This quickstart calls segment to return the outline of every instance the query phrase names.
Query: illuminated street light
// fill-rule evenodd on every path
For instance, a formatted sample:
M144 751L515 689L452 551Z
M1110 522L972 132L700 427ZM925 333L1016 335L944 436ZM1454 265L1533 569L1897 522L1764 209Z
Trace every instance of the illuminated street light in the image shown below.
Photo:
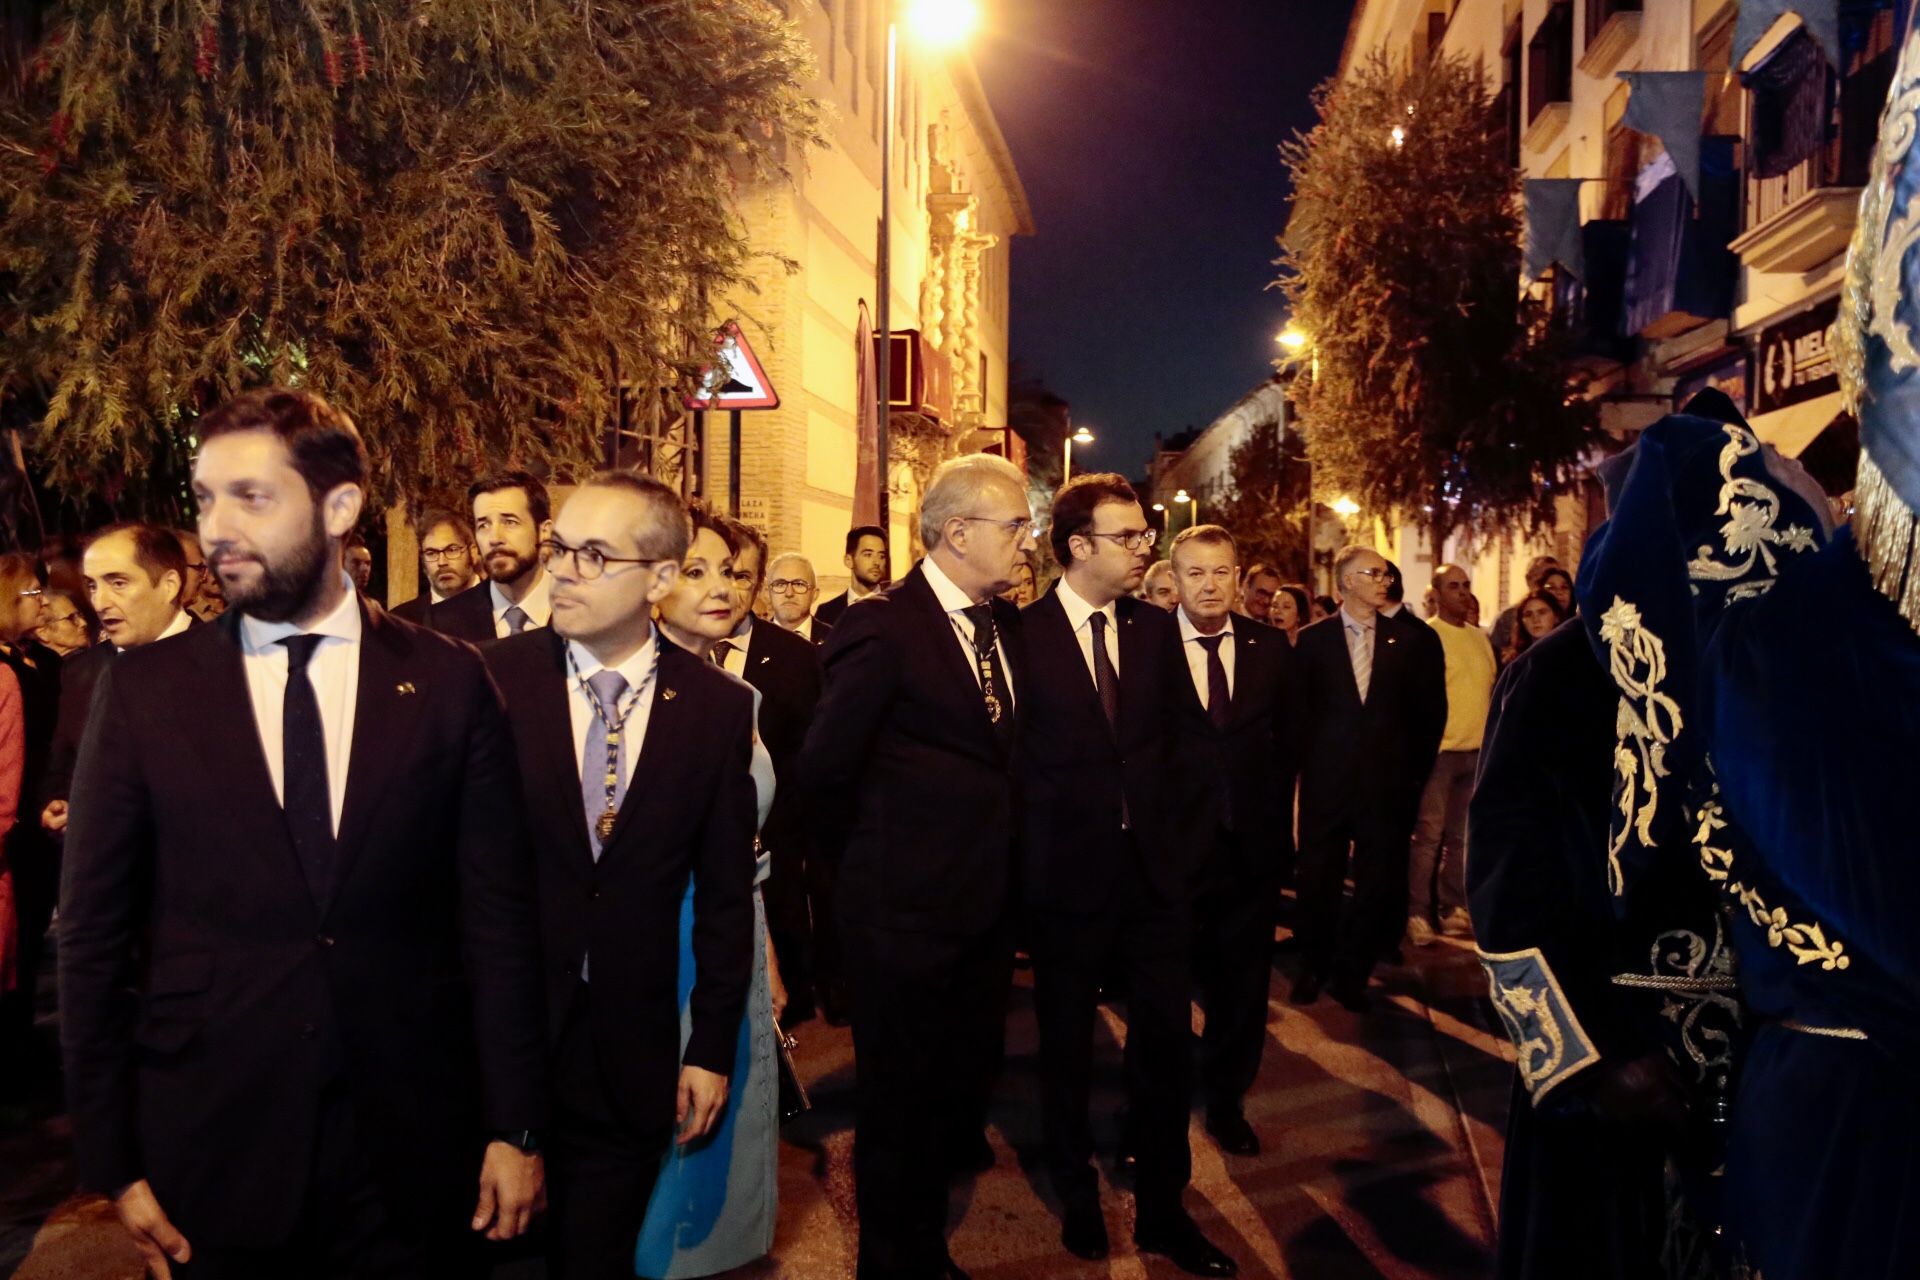
M1071 478L1072 453L1074 444L1089 445L1094 442L1094 435L1084 426L1080 426L1066 440L1064 446L1063 472L1062 479L1063 484Z
M1279 344L1285 348L1289 353L1297 354L1307 346L1309 339L1305 331L1300 329L1296 325L1289 324L1276 338Z
M917 43L936 48L949 48L959 45L970 37L979 24L981 15L980 6L972 0L908 0L902 7L906 26Z
M1343 495L1331 503L1331 509L1337 514L1344 518L1350 518L1359 513L1360 507L1354 500L1347 496Z
M1167 509L1163 503L1156 502L1152 504L1151 509L1156 512L1164 513Z
M1173 500L1176 504L1185 503L1190 505L1190 527L1199 523L1198 516L1198 504L1197 497L1190 495L1186 488L1181 488L1176 493Z

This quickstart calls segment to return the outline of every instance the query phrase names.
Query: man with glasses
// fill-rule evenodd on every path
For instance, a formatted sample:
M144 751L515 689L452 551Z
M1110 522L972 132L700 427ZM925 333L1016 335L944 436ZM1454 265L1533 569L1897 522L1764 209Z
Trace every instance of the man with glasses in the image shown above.
M637 1239L664 1153L712 1133L724 1111L754 962L755 789L750 770L753 694L706 662L662 640L649 614L673 589L692 534L686 506L670 488L633 472L603 472L571 494L543 545L551 587L552 624L487 647L486 660L505 697L533 829L553 1087L552 1130L544 1144L550 1171L549 1265L556 1277L631 1277ZM695 885L690 1023L683 1051L677 983L681 900L689 875Z
M886 532L877 525L863 525L851 529L846 537L844 563L851 576L848 591L821 604L815 616L829 627L836 625L850 605L876 595L888 580L890 566Z
M813 616L813 605L817 595L815 574L810 560L796 553L786 553L775 558L769 568L770 578L767 588L773 622L817 645L824 645L832 627Z
M855 1058L855 1174L861 1280L895 1277L965 1279L945 1248L949 1175L981 1164L987 1101L1000 1056L1011 967L1009 904L1014 844L1018 719L1032 684L1022 656L1020 615L999 596L1033 542L1025 476L1006 459L974 453L949 460L936 469L920 505L920 533L929 553L911 572L861 607L845 610L826 647L826 689L800 759L802 789L812 807L815 847L837 866L836 907L851 1005Z
M225 611L225 603L217 577L210 572L197 534L190 530L174 530L173 534L185 559L186 578L182 595L182 607L201 622L212 621Z
M1155 535L1130 484L1116 473L1074 476L1055 496L1049 523L1050 546L1065 572L1050 592L1021 613L1030 675L1023 690L1020 848L1040 1039L1043 1127L1049 1172L1063 1208L1062 1244L1077 1257L1097 1262L1109 1252L1088 1114L1100 988L1116 972L1127 993L1128 1032L1126 1040L1129 1146L1137 1158L1135 1243L1195 1275L1232 1276L1237 1266L1204 1237L1181 1203L1192 1170L1188 1139L1190 1028L1189 906L1194 847L1185 827L1177 740L1185 667L1173 617L1134 596L1151 561Z
M478 553L468 521L456 512L435 508L423 513L419 527L424 531L420 544L421 563L429 586L428 592L394 607L389 611L402 619L475 643L484 643L495 638L489 619L481 620L477 608L464 611L444 609L452 599L479 585Z
M1306 722L1300 799L1299 918L1302 964L1290 998L1299 1005L1313 1002L1324 985L1344 1007L1359 1013L1368 1007L1367 984L1376 962L1398 944L1404 924L1410 842L1421 791L1432 770L1447 717L1444 655L1425 624L1385 618L1392 572L1386 560L1370 548L1355 545L1338 553L1333 570L1343 600L1337 613L1301 631L1295 650ZM1351 850L1352 906L1343 911L1343 886Z

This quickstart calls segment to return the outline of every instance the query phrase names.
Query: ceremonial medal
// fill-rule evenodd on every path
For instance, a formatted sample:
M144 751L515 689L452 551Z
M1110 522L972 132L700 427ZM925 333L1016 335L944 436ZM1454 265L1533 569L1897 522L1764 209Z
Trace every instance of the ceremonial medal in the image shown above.
M991 722L997 724L1002 716L1002 704L993 692L987 691L984 695L985 702Z
M610 807L603 811L598 820L597 825L598 836L602 844L609 840L616 824L617 812Z

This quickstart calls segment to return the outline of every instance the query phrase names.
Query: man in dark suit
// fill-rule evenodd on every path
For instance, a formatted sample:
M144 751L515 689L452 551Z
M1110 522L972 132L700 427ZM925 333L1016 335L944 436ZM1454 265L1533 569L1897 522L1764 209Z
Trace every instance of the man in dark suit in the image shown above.
M351 420L308 392L271 389L245 395L198 419L194 482L202 536L231 608L219 623L122 655L101 677L74 784L61 907L62 1038L81 1183L107 1194L154 1274L184 1263L191 1277L450 1275L479 1229L500 1240L523 1231L543 1181L536 1139L545 1111L538 954L531 863L504 712L478 656L362 603L344 576L341 545L359 518L367 482L366 455Z
M837 624L851 604L877 595L888 580L890 566L886 532L877 525L854 526L846 535L844 563L851 577L847 592L821 603L814 613L815 619L830 628Z
M1026 693L1017 610L995 597L1009 586L1033 535L1024 476L1006 460L978 453L950 460L936 471L922 501L920 525L928 556L878 598L845 612L827 647L825 691L800 760L802 788L813 808L815 846L837 864L836 901L854 1031L856 1107L855 1165L860 1280L965 1280L944 1245L948 1172L979 1150L989 1088L998 1064L1011 960L1007 913L1014 839L1016 708Z
M1149 563L1154 536L1131 486L1117 474L1078 475L1057 491L1048 534L1064 573L1054 589L1021 613L1028 675L1023 687L1020 848L1040 1036L1043 1115L1049 1170L1063 1206L1063 1245L1078 1257L1096 1261L1109 1253L1087 1114L1101 982L1117 969L1128 996L1127 1072L1131 1148L1137 1157L1135 1241L1144 1252L1166 1254L1190 1274L1235 1275L1234 1263L1204 1238L1181 1204L1191 1165L1187 1136L1190 1039L1188 940L1192 846L1183 827L1177 739L1186 674L1172 617L1133 595Z
M1180 601L1175 613L1188 679L1182 690L1184 714L1199 745L1187 761L1200 784L1201 807L1190 822L1204 836L1194 917L1196 975L1205 1017L1201 1067L1208 1131L1229 1154L1258 1155L1259 1139L1244 1115L1244 1098L1256 1079L1267 1033L1274 913L1282 867L1291 861L1292 800L1297 769L1298 708L1293 678L1293 653L1284 633L1231 611L1237 567L1237 547L1224 527L1204 524L1181 531L1171 549L1172 576ZM1276 805L1287 820L1273 821Z
M468 520L455 511L430 507L421 517L420 557L430 590L390 609L392 615L413 623L435 629L433 612L455 597L479 584L478 553Z
M1336 556L1335 577L1344 600L1339 611L1302 631L1295 650L1305 718L1300 814L1299 910L1303 965L1290 998L1309 1004L1326 984L1339 1002L1356 1012L1367 1008L1366 984L1378 959L1396 944L1403 927L1409 846L1421 789L1432 769L1446 717L1444 657L1430 628L1413 618L1384 618L1390 571L1386 561L1370 548L1350 546ZM1351 911L1341 909L1350 848L1354 894Z
M747 681L762 694L757 727L774 765L776 784L773 805L760 832L761 842L770 857L770 873L763 887L767 925L788 999L781 1017L783 1026L794 1026L815 1016L815 987L832 1015L845 1015L836 940L829 920L815 920L809 901L815 864L798 781L798 757L819 701L822 682L820 648L801 636L755 617L751 608L763 585L767 546L761 531L745 522L729 521L739 547L733 559L734 633L714 646L714 658L725 670ZM830 902L829 883L822 904Z
M813 566L807 558L796 553L785 553L773 558L767 569L771 579L767 588L772 622L818 646L824 646L832 627L815 617L813 611L817 588Z
M112 526L93 535L82 552L82 570L90 601L100 619L105 639L62 663L60 708L39 802L41 826L50 834L65 831L73 772L100 673L122 652L185 632L195 621L185 608L186 557L175 532L155 525L132 523Z
M483 580L431 608L431 621L436 630L479 645L548 625L551 609L551 586L540 560L539 547L552 528L550 500L544 483L525 471L509 471L483 477L468 488L474 540L482 555Z
M692 533L685 505L671 489L632 472L598 474L571 496L550 533L554 625L490 646L486 658L506 697L534 831L554 1084L550 1256L554 1275L565 1280L631 1278L636 1241L663 1154L676 1135L685 1144L711 1133L724 1109L757 946L753 906L755 791L750 769L754 703L750 691L664 639L649 621L650 607L672 591ZM677 993L680 906L690 876L694 891L692 1029L682 1054Z

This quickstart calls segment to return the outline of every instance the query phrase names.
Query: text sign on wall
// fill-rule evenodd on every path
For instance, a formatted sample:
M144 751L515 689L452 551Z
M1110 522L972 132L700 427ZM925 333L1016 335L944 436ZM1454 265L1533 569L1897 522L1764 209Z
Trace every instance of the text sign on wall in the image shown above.
M1762 331L1755 345L1754 413L1766 413L1839 391L1839 383L1833 359L1832 329L1837 317L1839 301L1836 297Z

